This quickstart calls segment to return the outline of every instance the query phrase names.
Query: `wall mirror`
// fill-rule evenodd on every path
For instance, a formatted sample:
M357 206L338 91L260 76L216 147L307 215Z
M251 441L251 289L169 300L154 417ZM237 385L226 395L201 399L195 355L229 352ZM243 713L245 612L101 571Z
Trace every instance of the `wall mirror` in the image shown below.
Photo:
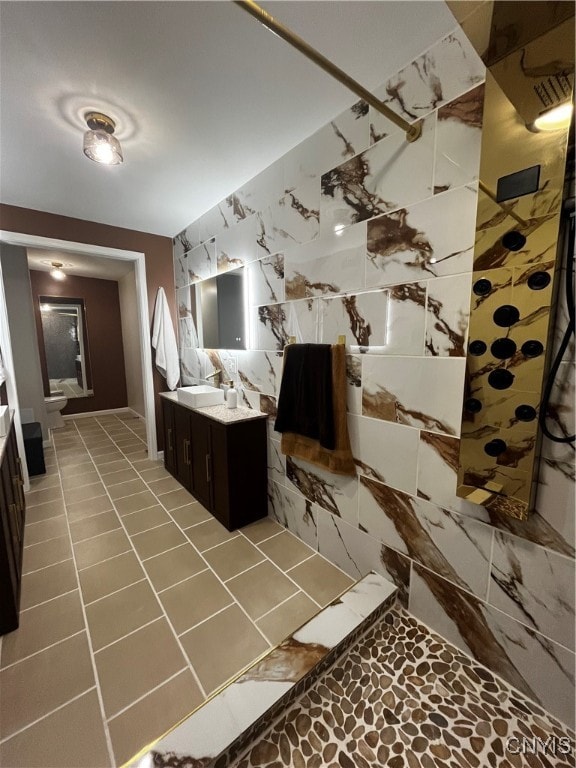
M39 299L43 338L39 341L45 357L50 395L62 394L68 398L76 398L94 396L87 338L86 313L83 299L66 297L54 297L40 296Z
M197 328L200 346L210 349L247 349L246 310L246 282L245 269L241 267L196 284L193 289L192 307L196 309Z

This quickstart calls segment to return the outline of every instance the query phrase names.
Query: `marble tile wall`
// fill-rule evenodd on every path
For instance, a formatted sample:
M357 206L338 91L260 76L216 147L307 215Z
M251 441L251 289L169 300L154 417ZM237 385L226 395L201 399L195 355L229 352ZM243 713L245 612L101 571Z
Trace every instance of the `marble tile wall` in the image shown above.
M482 129L484 66L459 28L383 83L376 94L407 119L424 118L423 138L409 145L398 128L360 101L187 227L174 241L175 278L181 321L180 352L183 383L194 383L218 366L237 384L242 404L269 412L269 514L355 578L375 569L400 587L400 600L417 616L570 725L574 719L574 447L543 441L537 508L526 523L505 518L455 496L477 199L477 179ZM272 429L282 370L282 350L290 335L302 342L334 343L338 334L347 337L348 427L358 475L345 479L280 454L280 435ZM250 349L237 352L197 348L189 292L195 282L245 264L249 281ZM574 433L574 346L568 350L553 397L554 426L566 433ZM565 327L566 309L559 301L558 326Z

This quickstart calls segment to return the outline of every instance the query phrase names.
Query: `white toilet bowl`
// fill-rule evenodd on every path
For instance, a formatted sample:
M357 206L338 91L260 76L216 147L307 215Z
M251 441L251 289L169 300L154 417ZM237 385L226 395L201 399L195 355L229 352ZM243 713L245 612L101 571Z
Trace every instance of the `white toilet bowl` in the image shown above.
M45 401L47 414L47 427L50 429L64 427L65 425L61 412L66 405L68 401L66 397L62 395L57 395L55 396L45 397Z

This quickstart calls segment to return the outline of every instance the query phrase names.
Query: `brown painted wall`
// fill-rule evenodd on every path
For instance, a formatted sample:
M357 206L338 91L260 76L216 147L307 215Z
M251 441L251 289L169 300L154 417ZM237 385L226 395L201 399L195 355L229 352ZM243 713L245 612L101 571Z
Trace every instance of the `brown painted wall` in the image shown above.
M161 285L165 290L173 320L177 317L176 313L172 253L172 240L167 237L112 226L4 204L0 204L0 229L15 232L141 252L145 253L147 287L150 320L152 323L154 304L157 290ZM162 415L158 393L167 389L165 380L154 369L154 383L158 448L162 449Z
M45 394L49 392L39 299L40 295L83 299L85 304L88 351L94 396L86 398L71 398L62 413L67 414L126 407L127 397L118 285L116 281L90 278L68 275L65 281L60 282L52 279L48 272L31 270L30 275Z

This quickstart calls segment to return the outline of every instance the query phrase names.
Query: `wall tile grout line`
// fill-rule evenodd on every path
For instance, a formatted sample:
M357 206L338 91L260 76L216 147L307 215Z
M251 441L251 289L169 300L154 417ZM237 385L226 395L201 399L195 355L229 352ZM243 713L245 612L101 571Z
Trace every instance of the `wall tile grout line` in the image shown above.
M69 595L75 592L80 592L79 588L75 586L75 588L62 593L46 600L27 607L25 608L21 608L20 611L21 614L28 611L51 602L59 598L64 596Z
M152 693L158 690L171 681L183 673L189 670L189 665L187 665L147 692L125 707L116 712L107 719L107 723L117 718L129 710L129 709L143 700Z
M143 577L136 580L102 596L91 601L85 602L85 606L88 607L100 602L110 597L128 589L136 584L146 581L147 580Z
M95 656L133 635L145 628L150 626L155 623L163 620L164 616L157 616L149 621L119 637L94 651ZM147 695L147 691L143 696ZM145 579L140 580L145 582ZM128 707L132 705L132 702Z
M87 632L87 628L83 628L44 647L32 653L30 653L11 663L6 665L0 665L0 672L13 667L48 650L76 636Z
M179 634L180 638L187 634L193 630L206 623L212 619L216 616L222 613L237 603L233 601L225 606L219 609L214 613L198 622L192 626L188 628Z

